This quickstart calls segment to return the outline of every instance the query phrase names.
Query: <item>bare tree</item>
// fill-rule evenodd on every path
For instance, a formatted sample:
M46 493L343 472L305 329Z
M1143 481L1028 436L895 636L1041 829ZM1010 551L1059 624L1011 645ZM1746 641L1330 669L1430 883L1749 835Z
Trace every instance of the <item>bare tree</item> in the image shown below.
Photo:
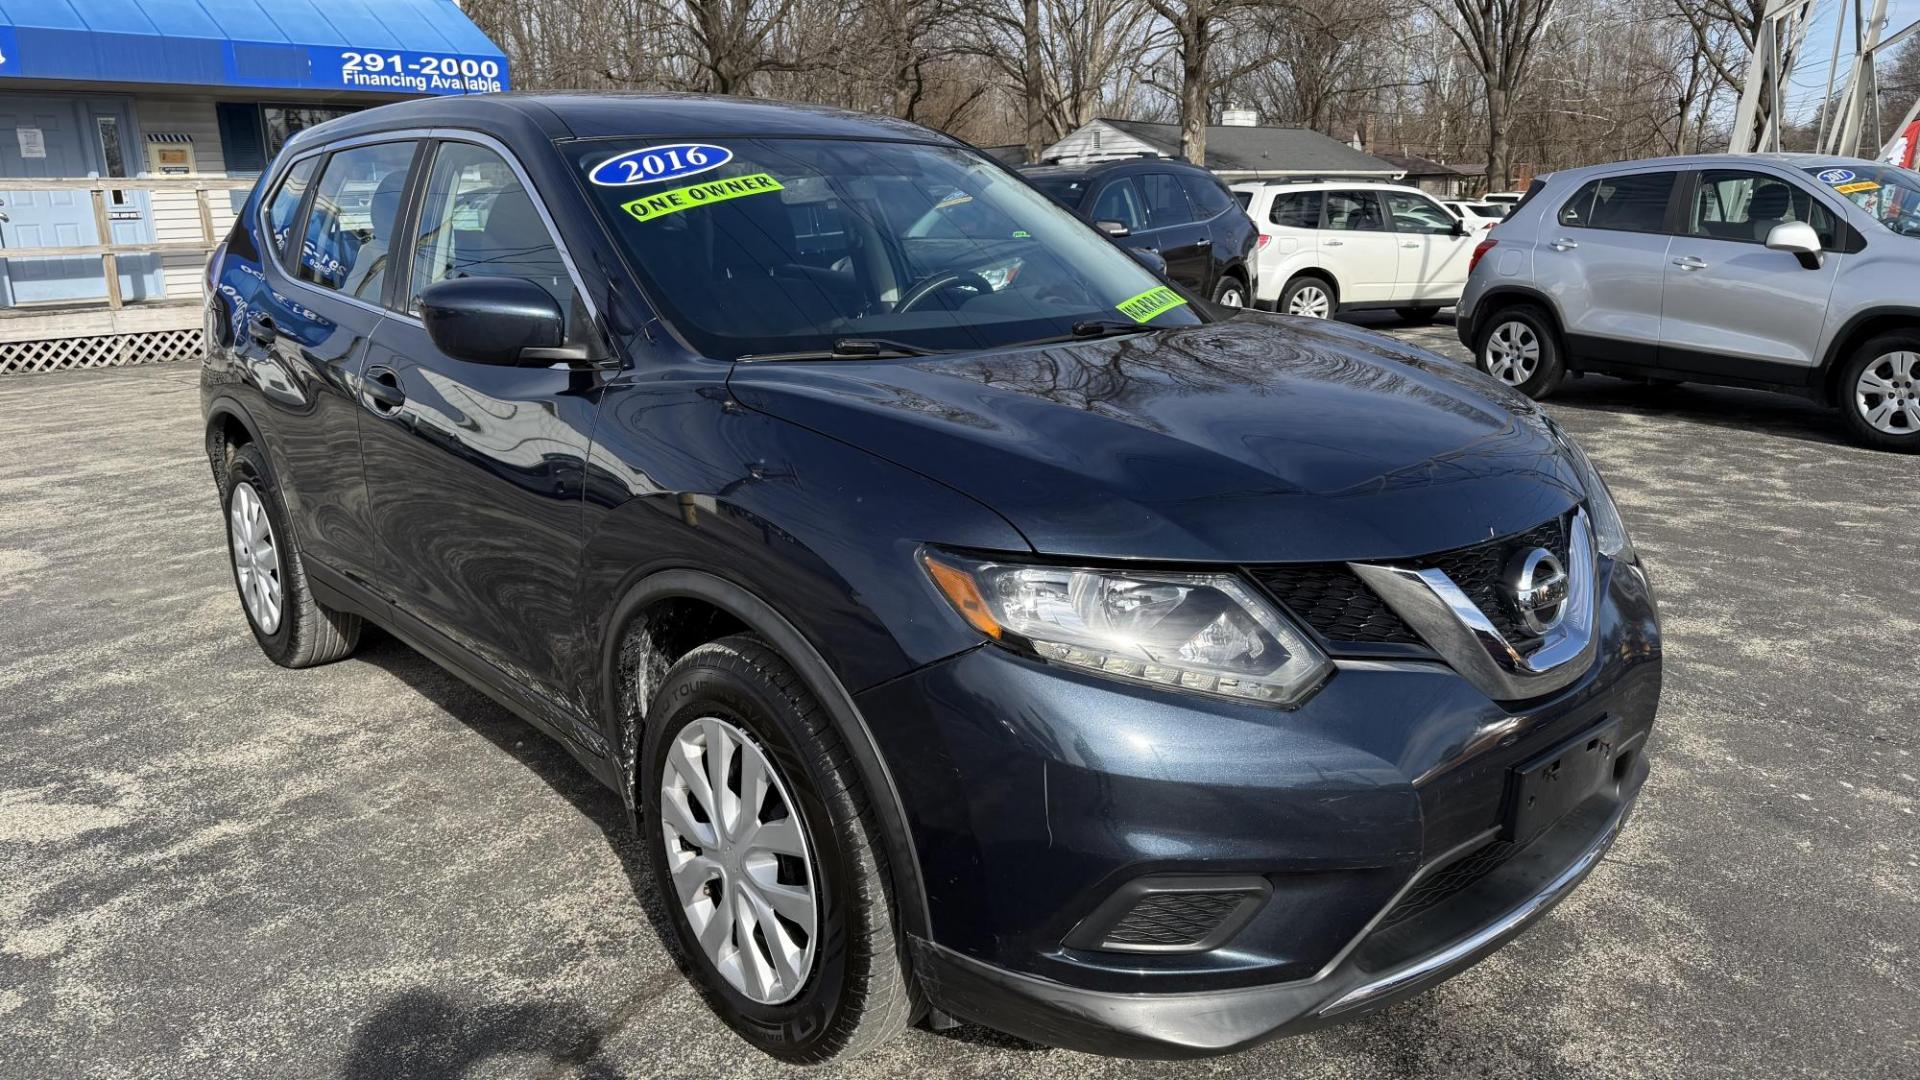
M1553 13L1555 0L1425 0L1461 45L1483 85L1488 160L1486 176L1489 187L1505 188L1511 184L1509 125L1513 96L1524 80L1534 50Z
M1238 43L1241 62L1234 66L1215 65L1215 50L1228 29L1253 34L1260 30L1255 20L1245 18L1262 0L1146 0L1147 4L1165 22L1171 39L1170 55L1178 75L1177 84L1167 90L1178 102L1178 119L1181 135L1181 157L1197 165L1204 165L1207 127L1214 90L1271 61L1271 49L1249 39Z

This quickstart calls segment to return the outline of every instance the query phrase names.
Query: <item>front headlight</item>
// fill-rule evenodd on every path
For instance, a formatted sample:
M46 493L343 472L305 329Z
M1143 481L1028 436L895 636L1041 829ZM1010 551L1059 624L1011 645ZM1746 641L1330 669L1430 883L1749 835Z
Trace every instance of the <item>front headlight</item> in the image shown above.
M1586 453L1570 435L1560 431L1560 438L1569 459L1579 474L1585 491L1596 547L1601 554L1610 558L1631 560L1631 545L1626 528L1608 488Z
M1129 680L1267 704L1294 705L1316 688L1332 668L1326 656L1282 614L1233 574L1132 572L991 562L929 552L922 557L931 579L965 619L989 637L1049 660Z

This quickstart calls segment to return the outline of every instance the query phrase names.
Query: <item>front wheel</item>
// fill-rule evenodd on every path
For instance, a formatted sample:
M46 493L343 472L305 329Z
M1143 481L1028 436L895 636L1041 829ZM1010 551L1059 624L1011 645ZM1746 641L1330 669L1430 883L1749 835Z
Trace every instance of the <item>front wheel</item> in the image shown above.
M1858 442L1871 447L1906 452L1920 451L1920 333L1899 332L1883 335L1866 343L1855 353L1841 373L1839 400L1848 428Z
M1280 312L1297 316L1324 319L1330 318L1337 312L1337 300L1332 286L1322 278L1311 276L1301 276L1290 281L1280 296L1277 307Z
M874 813L839 733L789 665L759 638L741 634L694 648L670 669L648 712L640 778L653 876L672 925L666 944L714 1012L752 1045L788 1062L811 1064L857 1055L889 1041L908 1026L914 1007Z
M1518 305L1497 311L1479 332L1475 358L1479 368L1488 375L1536 400L1549 396L1563 380L1565 371L1555 330L1544 313L1529 305Z

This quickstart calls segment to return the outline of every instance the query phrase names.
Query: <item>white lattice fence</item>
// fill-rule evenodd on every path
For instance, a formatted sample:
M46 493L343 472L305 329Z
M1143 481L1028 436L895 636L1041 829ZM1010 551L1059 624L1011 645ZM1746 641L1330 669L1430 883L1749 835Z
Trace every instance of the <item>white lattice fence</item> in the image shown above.
M203 345L202 329L195 327L139 333L0 343L0 375L179 361L199 358Z

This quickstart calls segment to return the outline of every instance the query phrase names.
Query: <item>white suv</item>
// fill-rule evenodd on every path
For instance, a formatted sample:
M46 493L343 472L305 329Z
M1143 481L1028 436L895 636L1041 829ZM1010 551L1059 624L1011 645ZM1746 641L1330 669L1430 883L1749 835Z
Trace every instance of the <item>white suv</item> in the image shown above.
M1440 309L1455 302L1464 290L1477 235L1426 193L1414 188L1384 183L1319 181L1296 183L1243 183L1234 190L1246 198L1248 213L1259 230L1255 306L1296 315L1327 318L1342 310L1392 308L1408 321L1429 322Z

